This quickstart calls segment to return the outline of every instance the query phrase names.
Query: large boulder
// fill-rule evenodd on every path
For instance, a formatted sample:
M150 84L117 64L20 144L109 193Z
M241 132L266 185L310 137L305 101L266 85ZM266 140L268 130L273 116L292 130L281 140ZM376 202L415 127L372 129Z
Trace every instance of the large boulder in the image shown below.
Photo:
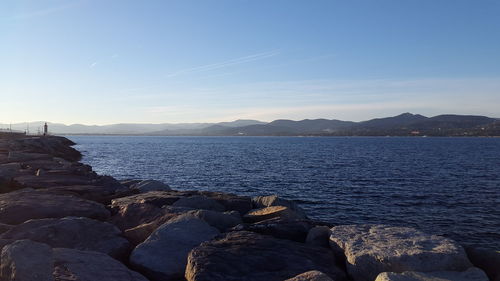
M140 274L129 269L121 263L105 254L91 251L84 251L72 249L58 248L53 249L54 263L53 275L56 281L68 281L72 280L85 281L149 281L145 277Z
M184 216L193 216L202 219L210 225L214 227L223 232L230 228L242 223L242 219L238 212L234 211L230 212L220 212L208 210L194 210L186 212Z
M225 207L212 198L198 195L194 195L196 196L184 197L182 198L172 204L172 206L179 207L185 207L195 209L200 209L216 211L222 212L225 211Z
M218 239L203 243L190 252L188 259L185 276L188 281L232 280L248 281L252 280L281 281L311 270L319 270L337 281L346 280L344 272L336 266L336 261L332 252L328 249L317 247L311 247L304 244L286 240L277 239L272 237L245 231L231 232Z
M142 224L132 228L127 229L124 231L124 235L134 246L134 247L146 240L155 230L168 221L180 215L176 213L167 213L162 216L150 222Z
M276 238L282 239L286 239L299 242L305 242L306 237L309 231L313 226L313 222L306 220L291 220L278 218L274 218L250 224L242 224L237 226L232 229L235 231L239 231L243 230L250 231L266 235L270 235Z
M329 227L325 226L316 226L312 228L311 228L308 233L306 239L306 243L310 245L312 245L324 247L329 247L329 240L331 233L331 231Z
M129 250L129 242L121 236L121 231L111 224L83 217L68 217L59 219L40 219L27 221L22 224L15 226L0 236L3 239L9 239L16 240L27 239L38 242L47 244L54 248L70 248L82 250L90 250L104 253L116 258L123 259Z
M485 249L469 247L465 248L468 257L472 264L477 267L483 270L488 276L492 281L500 281L500 251L497 251Z
M127 229L133 228L140 225L151 222L161 217L165 214L164 210L152 204L133 203L120 207L117 212L117 213L112 216L109 221L123 231Z
M181 279L184 274L188 253L202 242L209 240L219 234L219 231L202 220L192 216L184 216L169 221L152 233L150 237L136 247L133 251L130 257L130 263L136 268L152 280L157 281L176 279Z
M419 271L423 272L438 271L462 271L472 266L467 257L463 248L452 240L439 236L426 234L413 228L403 227L396 227L381 225L343 225L333 227L330 239L330 245L339 257L345 255L348 274L356 281L370 281L375 279L380 272L388 272Z
M249 222L256 222L274 218L279 218L285 220L296 220L305 219L305 217L286 206L272 206L250 211L243 217L244 221Z
M58 218L70 216L85 217L101 220L106 220L110 215L109 211L101 204L72 196L52 194L30 189L24 189L8 193L0 194L0 223L11 224L19 224L31 219L50 218Z
M377 277L375 281L487 281L489 280L486 274L481 270L477 268L469 268L468 270L461 272L453 271L423 272L413 272L409 271L400 273L388 272L380 273Z
M160 181L154 180L145 180L138 182L130 186L131 189L135 189L142 193L153 191L171 191L170 187L166 184Z
M295 202L281 198L276 195L270 195L268 196L257 196L252 198L252 202L255 208L262 208L274 206L285 206L299 214L305 218L306 218L306 214L304 210L298 206Z
M3 247L1 254L0 280L7 281L50 281L54 280L52 274L54 262L52 258L52 249L47 245L27 240L20 240Z
M311 271L309 271L301 274L289 279L288 279L284 281L333 281L329 276L319 271L315 270Z

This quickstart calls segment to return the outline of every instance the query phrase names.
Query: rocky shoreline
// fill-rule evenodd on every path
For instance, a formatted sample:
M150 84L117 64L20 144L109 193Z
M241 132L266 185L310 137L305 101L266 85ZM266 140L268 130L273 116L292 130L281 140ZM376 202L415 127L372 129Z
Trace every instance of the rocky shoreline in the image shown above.
M0 243L1 251L0 280L69 280L95 281L242 280L345 280L363 281L408 280L500 280L500 252L463 247L451 239L424 233L414 228L379 225L341 225L333 226L311 220L296 203L274 196L249 197L217 192L172 190L167 184L153 180L134 180L120 181L108 176L97 175L90 166L80 163L81 153L71 147L74 143L63 137L0 136Z

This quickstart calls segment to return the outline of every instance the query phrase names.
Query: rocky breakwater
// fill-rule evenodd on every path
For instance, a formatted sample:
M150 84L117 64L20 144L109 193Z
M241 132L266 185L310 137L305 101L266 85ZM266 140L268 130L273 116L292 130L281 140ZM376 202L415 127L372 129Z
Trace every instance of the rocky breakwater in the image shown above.
M59 280L104 281L149 280L153 281L174 280L352 280L489 280L499 280L500 260L498 253L476 249L464 249L455 242L446 238L426 234L414 229L379 225L348 225L332 226L308 219L305 213L295 203L275 196L247 197L217 192L172 190L168 185L154 180L129 180L120 182L110 177L97 175L89 166L79 163L81 154L72 148L73 142L61 137L18 137L0 139L0 244L1 249L0 280Z

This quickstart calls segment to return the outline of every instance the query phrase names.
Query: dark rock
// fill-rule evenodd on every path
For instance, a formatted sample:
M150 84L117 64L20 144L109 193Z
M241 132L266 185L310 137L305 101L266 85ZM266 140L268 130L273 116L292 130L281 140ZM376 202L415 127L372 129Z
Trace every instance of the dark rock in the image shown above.
M500 281L500 252L491 250L470 247L466 247L465 249L468 257L472 264L477 267L483 270L488 276L490 280L495 281Z
M133 194L133 191L128 189L121 189L112 187L108 187L91 185L75 185L71 186L58 186L46 188L39 190L41 191L54 194L67 195L71 195L103 204L109 204L113 199L125 196L129 196Z
M74 280L81 281L149 281L145 277L140 274L129 269L121 263L105 254L91 251L84 251L72 249L58 248L54 249L53 248L54 264L53 274L56 281L70 281Z
M309 230L309 231L306 238L306 243L310 245L312 245L324 247L329 247L329 240L331 233L331 231L329 227L325 226L316 226Z
M68 217L59 219L44 219L30 220L14 227L0 236L3 239L9 239L16 240L27 239L38 242L47 244L54 248L68 248L101 252L109 255L118 259L124 259L129 249L129 242L121 236L121 231L111 224L87 218Z
M53 267L54 263L52 257L52 249L47 245L27 240L19 240L3 247L1 254L0 280L9 281L50 281L54 280L52 274Z
M286 220L278 218L274 218L251 224L248 224L236 226L233 230L243 230L250 231L266 235L270 235L276 238L290 240L304 243L309 230L313 227L313 223L307 220Z
M250 232L242 231L240 232L231 232L218 239L203 243L191 251L189 255L185 276L188 281L222 280L233 281L248 281L253 280L280 281L290 278L307 271L316 270L323 272L334 280L346 280L345 273L336 267L334 254L329 249L308 246L302 243L279 239Z
M225 207L225 211L235 211L239 212L242 216L248 212L253 208L251 198L246 196L239 196L231 194L219 192L200 192L201 195L209 197L213 199L220 204Z
M194 217L180 217L169 221L156 230L147 240L136 247L133 251L130 257L130 263L153 281L171 280L182 279L186 265L186 261L189 251L201 243L215 237L219 232L217 229L212 227L202 220Z
M0 194L0 223L11 224L19 224L31 219L50 218L58 218L70 216L85 217L101 220L106 220L110 215L109 211L101 204L72 196L51 194L31 189L24 189L8 193Z

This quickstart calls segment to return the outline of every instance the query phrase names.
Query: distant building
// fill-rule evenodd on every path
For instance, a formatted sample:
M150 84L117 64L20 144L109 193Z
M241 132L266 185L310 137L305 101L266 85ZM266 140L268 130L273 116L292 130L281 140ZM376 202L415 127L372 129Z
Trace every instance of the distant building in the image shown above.
M43 133L44 136L48 135L48 125L45 121Z

